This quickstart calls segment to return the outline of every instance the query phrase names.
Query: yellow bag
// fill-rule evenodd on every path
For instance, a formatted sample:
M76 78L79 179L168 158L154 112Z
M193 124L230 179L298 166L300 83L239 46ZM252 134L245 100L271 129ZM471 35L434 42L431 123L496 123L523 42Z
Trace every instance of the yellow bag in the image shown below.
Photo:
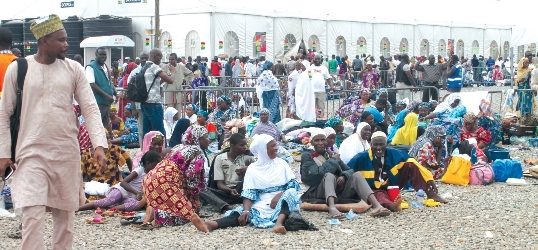
M452 158L444 174L441 179L443 183L459 185L467 186L469 184L471 164L470 158L465 156L460 155L456 155L452 157Z

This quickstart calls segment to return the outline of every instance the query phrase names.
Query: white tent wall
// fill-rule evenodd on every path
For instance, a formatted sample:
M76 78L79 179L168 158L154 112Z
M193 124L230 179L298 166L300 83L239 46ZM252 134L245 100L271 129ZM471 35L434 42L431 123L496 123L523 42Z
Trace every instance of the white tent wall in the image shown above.
M448 48L447 49L448 40L450 37L451 32L451 28L446 26L439 26L435 25L437 26L433 26L433 32L434 36L433 40L434 40L432 48L430 50L430 54L436 55L440 55L444 57L446 57L447 56ZM444 40L445 44L444 49L444 53L440 53L440 48L439 44L441 39ZM429 44L432 45L432 43ZM432 50L433 47L433 52Z
M241 55L246 55L251 58L255 58L254 51L254 39L257 32L266 32L266 56L271 59L273 54L274 54L273 37L274 32L273 27L273 19L269 17L245 15L245 22L246 36L244 41L245 45L245 53Z
M327 22L323 20L305 19L301 19L302 29L303 34L306 47L308 47L309 38L314 35L318 37L319 41L316 50L321 51L326 55L330 55L327 50L328 43L327 42L327 34L326 30L327 26Z
M306 44L308 42L307 38L303 38L301 19L293 18L274 18L274 40L273 55L285 54L282 52L289 50L294 47L294 45L301 42L301 39L304 39ZM288 46L286 50L284 47L284 43L285 39L288 34L292 34L295 39L295 44L288 40Z
M170 50L166 45L166 41L162 41L160 42L166 46L161 46L164 55L168 55L173 52L180 56L188 55L187 49L191 49L194 51L198 51L200 56L209 58L211 56L210 39L210 20L210 16L207 12L201 14L192 14L170 15L161 17L161 29L162 33L168 32L172 41L172 47ZM200 40L193 44L187 44L187 37L191 31L196 31ZM201 49L201 43L205 41L205 49ZM194 45L194 49L190 47ZM194 57L198 55L190 55Z
M226 33L231 32L235 33L239 39L239 48L233 48L239 50L239 55L247 55L246 47L244 41L250 38L246 38L245 21L245 15L233 14L228 14L214 13L213 18L214 18L213 22L215 35L215 41L213 41L215 44L215 48L214 55L228 54L228 56L235 56L227 53L227 39L225 39ZM223 49L220 49L218 44L221 40L224 44ZM210 46L208 43L206 46ZM208 26L206 29L210 28Z
M414 25L402 24L374 23L374 31L373 54L377 62L381 52L381 41L384 37L388 38L390 45L390 55L400 54L400 43L402 38L406 38L408 41L409 48L408 55L415 55L417 51L413 51L415 41L414 40Z
M435 26L425 25L415 25L414 28L415 30L414 35L415 35L414 39L415 43L413 43L414 51L415 51L415 55L419 56L427 56L431 54L437 55L439 53L433 53L437 50L434 49L438 47L439 40L435 41ZM426 50L422 50L422 44L421 44L423 39L426 39L428 42L428 47L430 47ZM423 51L429 51L426 53L420 53Z
M486 29L484 32L484 49L483 54L486 58L490 56L494 56L491 53L491 46L493 41L495 41L497 45L498 52L498 56L502 56L503 54L503 45L505 40L502 40L501 32L500 30L492 29ZM498 58L493 58L496 59Z
M460 39L464 42L464 52L463 57L468 58L473 55L472 48L472 44L474 40L478 41L479 47L479 51L477 52L484 54L484 29L475 28L459 27L452 27L451 35L454 40L454 44L455 54L457 54L457 44ZM462 56L458 54L458 56Z
M372 31L373 26L371 23L357 22L352 22L352 39L349 44L351 48L349 56L354 59L355 55L364 54L372 54L372 49L374 45L374 37ZM359 46L358 41L359 37L364 37L366 41L366 46L365 51L359 51Z
M351 27L353 22L339 21L329 21L327 24L327 45L328 50L326 54L330 55L334 54L338 56L342 56L343 52L339 53L336 43L337 38L342 36L345 40L345 55L351 55L355 54L351 45L350 41L354 40L351 33L352 31Z

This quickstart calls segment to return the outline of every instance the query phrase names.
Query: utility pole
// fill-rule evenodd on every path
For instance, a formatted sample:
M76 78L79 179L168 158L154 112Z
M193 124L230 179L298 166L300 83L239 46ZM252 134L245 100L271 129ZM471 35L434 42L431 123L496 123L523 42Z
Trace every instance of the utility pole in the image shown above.
M155 0L155 21L154 40L154 48L160 48L160 38L161 34L160 29L160 0Z

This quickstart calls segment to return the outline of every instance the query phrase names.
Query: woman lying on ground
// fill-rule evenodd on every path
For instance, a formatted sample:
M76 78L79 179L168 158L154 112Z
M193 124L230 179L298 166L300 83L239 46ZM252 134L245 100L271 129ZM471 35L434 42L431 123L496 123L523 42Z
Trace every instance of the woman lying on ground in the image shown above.
M137 211L145 206L145 201L142 188L142 182L145 175L155 167L161 160L160 154L154 151L149 151L142 156L141 164L131 172L129 176L122 180L121 183L112 186L106 194L104 199L94 201L86 204L80 207L79 211L88 210L98 208L112 208L121 211Z

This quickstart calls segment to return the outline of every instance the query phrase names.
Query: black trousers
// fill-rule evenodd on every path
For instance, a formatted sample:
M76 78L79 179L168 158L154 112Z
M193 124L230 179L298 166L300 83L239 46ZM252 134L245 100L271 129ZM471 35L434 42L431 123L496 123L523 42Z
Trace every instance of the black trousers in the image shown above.
M428 88L423 90L423 96L422 101L425 102L429 102L430 100L430 95L433 100L438 100L438 92L434 90ZM438 87L438 82L424 82L424 86L429 86Z

